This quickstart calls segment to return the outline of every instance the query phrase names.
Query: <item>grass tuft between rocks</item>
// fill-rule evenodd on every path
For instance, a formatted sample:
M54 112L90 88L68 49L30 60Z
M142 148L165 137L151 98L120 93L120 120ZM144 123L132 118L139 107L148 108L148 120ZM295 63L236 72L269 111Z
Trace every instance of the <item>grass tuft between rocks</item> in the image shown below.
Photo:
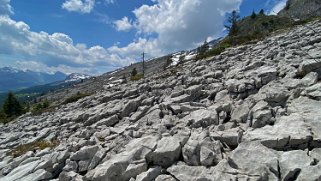
M89 96L91 95L87 93L83 93L79 92L78 93L66 99L63 103L64 104L72 103L78 101L78 100L88 96Z
M49 141L45 140L41 140L26 144L17 146L17 147L11 150L8 154L9 155L14 157L18 157L25 154L26 153L30 151L38 150L42 150L46 148L51 148L51 149L56 147L60 144L59 140L55 139L56 140Z

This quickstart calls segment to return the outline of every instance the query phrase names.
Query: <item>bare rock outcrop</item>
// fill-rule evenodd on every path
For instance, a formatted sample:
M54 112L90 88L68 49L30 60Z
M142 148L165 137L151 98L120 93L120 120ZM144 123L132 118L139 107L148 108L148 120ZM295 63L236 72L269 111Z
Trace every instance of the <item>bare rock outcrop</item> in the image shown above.
M297 26L285 32L281 32L256 43L229 48L221 54L207 59L195 61L195 55L182 53L182 61L176 66L169 66L163 71L146 74L145 78L138 81L117 81L115 76L112 81L106 80L105 88L94 95L86 97L76 102L58 106L54 112L47 112L37 116L26 114L7 124L0 126L0 180L7 181L22 180L127 181L178 180L183 181L210 180L321 180L321 85L320 81L321 73L321 43L320 39L321 21L313 21L304 26ZM154 70L159 69L159 65L154 62Z

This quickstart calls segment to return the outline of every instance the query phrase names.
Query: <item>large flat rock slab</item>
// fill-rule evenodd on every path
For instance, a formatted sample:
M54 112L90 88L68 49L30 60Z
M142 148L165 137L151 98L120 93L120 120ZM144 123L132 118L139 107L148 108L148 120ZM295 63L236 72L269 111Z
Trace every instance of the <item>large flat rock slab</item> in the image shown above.
M298 97L300 98L294 100L289 104L288 108L288 112L291 113L296 113L303 117L306 124L310 127L313 134L313 143L312 141L313 146L320 147L321 145L321 101L310 99L307 97Z
M304 149L308 147L308 143L311 141L313 136L310 130L310 126L306 123L304 118L299 114L296 113L289 116L284 116L280 118L276 121L275 125L272 126L268 125L262 128L255 129L249 130L245 132L242 141L247 142L259 140L264 146L278 150L282 150L295 149L299 148Z

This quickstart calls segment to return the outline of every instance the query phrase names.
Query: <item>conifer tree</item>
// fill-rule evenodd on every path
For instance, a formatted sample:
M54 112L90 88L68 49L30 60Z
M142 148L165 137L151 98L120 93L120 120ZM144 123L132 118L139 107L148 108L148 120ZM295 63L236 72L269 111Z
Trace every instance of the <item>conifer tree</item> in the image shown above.
M229 25L225 25L225 26L228 30L229 32L229 36L233 36L237 35L238 31L237 21L238 21L240 17L235 10L233 11L232 12L229 18L228 19Z
M136 76L138 72L137 72L136 68L133 68L132 73L131 71L132 76Z
M5 122L7 117L7 116L2 109L1 107L0 109L0 123L3 122Z
M257 16L254 10L253 11L251 17L251 19L255 19Z
M9 117L18 116L22 114L23 113L23 109L19 102L16 98L14 94L10 91L8 94L8 95L5 101L4 100L3 109L4 113Z
M265 15L264 9L261 9L259 13L261 15Z
M199 47L197 49L197 55L200 57L204 56L208 50L209 48L209 46L207 40L205 39L204 43Z

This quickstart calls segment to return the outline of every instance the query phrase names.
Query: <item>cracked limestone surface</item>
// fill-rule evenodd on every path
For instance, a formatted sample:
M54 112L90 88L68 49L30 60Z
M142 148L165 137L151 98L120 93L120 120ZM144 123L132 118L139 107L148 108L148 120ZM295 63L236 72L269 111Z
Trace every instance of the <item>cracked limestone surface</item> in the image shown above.
M321 21L314 21L302 26L297 26L285 32L274 35L256 43L226 49L222 54L202 60L187 59L160 72L150 73L143 80L126 82L120 81L111 87L107 79L105 89L99 89L96 94L86 97L75 102L57 107L55 111L44 113L38 116L24 115L5 125L0 125L0 180L6 181L23 180L46 180L125 181L178 180L182 181L211 180L317 180L321 179L321 70L321 57L317 52L321 52ZM18 155L11 155L12 150L22 145L31 145L41 141L51 142L57 140L56 145L43 149L33 147ZM155 68L160 65L154 64ZM308 53L297 53L304 51Z

